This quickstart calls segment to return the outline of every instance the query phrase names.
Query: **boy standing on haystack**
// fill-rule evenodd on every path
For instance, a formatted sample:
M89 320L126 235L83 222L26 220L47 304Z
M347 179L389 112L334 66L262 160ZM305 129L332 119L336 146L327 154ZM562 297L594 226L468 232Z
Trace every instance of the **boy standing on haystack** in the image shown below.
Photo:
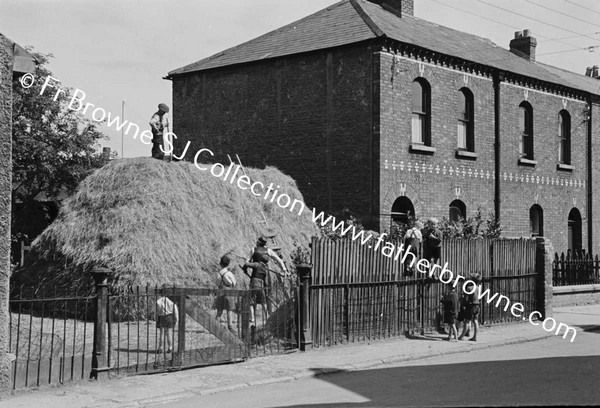
M164 160L163 139L164 128L168 126L168 122L163 122L163 116L169 112L169 107L163 103L158 104L158 111L153 115L151 119L150 124L152 131L153 136L152 143L153 144L152 151L152 157L157 159Z

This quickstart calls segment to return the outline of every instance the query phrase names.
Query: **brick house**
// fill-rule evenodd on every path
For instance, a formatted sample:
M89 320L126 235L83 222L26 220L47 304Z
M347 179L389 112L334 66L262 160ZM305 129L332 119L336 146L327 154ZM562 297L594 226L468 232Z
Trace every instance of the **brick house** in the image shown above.
M175 151L180 156L189 140L192 152L204 146L216 153L214 159L227 163L226 154L239 154L246 166L274 165L295 179L308 205L335 214L346 207L360 216L365 224L380 231L388 228L391 220L409 212L420 218L471 216L480 208L485 212L494 212L501 222L506 236L547 235L558 251L581 247L597 253L600 248L600 198L593 192L600 191L599 162L591 159L600 147L600 85L597 68L580 75L535 61L536 40L527 30L516 33L508 51L485 39L413 17L413 0L343 0L310 16L242 44L170 72L166 78L173 82ZM193 152L183 158L193 160Z

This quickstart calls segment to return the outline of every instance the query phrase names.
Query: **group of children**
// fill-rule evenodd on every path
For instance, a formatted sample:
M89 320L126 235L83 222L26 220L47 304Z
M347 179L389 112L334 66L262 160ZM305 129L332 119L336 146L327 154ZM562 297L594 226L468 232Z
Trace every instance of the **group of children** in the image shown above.
M460 299L457 292L456 287L449 283L449 292L442 298L444 323L448 325L449 329L449 334L447 340L452 341L462 340L470 331L472 325L473 327L473 335L470 340L477 341L477 337L479 326L478 319L480 312L480 296L482 289L481 284L482 280L481 275L477 274L471 276L466 292L473 292L463 294ZM457 327L459 321L463 321L463 327L462 332L459 337Z

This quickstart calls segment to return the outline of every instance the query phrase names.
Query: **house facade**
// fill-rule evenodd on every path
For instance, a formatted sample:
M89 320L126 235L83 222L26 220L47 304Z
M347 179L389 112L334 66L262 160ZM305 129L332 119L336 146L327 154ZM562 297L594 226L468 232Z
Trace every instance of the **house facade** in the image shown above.
M546 235L558 251L582 248L596 253L600 247L600 218L597 195L600 179L597 161L592 160L600 145L600 85L597 68L580 75L535 62L536 38L526 30L515 34L508 51L483 38L444 27L413 17L413 1L344 0L310 16L228 50L170 72L167 78L173 81L175 153L182 156L189 141L196 148L207 147L215 153L214 160L227 162L227 154L238 154L246 166L274 165L294 178L308 205L333 214L349 208L369 227L383 231L389 228L391 219L401 220L407 213L419 218L472 216L480 209L499 218L506 236ZM182 158L193 161L192 153Z

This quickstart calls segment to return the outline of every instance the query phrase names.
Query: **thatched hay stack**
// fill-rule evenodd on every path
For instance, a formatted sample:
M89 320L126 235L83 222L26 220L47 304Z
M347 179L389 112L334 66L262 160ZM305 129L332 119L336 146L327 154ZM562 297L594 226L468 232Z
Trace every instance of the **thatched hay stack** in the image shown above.
M88 271L95 266L104 265L116 271L118 286L133 285L171 285L196 287L203 286L214 287L220 257L231 250L247 257L259 234L266 232L260 210L264 211L271 230L277 234L277 244L281 247L285 262L290 263L289 254L293 251L295 242L307 245L311 236L319 232L308 216L308 207L302 217L219 178L212 176L209 171L201 171L189 162L165 162L149 158L115 160L98 170L82 182L76 194L64 202L57 219L33 242L32 249L36 261L27 274L38 282L42 281L62 286L81 287L89 280ZM294 180L272 167L263 170L245 168L251 179L282 186L278 190L302 201ZM43 268L56 258L62 267Z

